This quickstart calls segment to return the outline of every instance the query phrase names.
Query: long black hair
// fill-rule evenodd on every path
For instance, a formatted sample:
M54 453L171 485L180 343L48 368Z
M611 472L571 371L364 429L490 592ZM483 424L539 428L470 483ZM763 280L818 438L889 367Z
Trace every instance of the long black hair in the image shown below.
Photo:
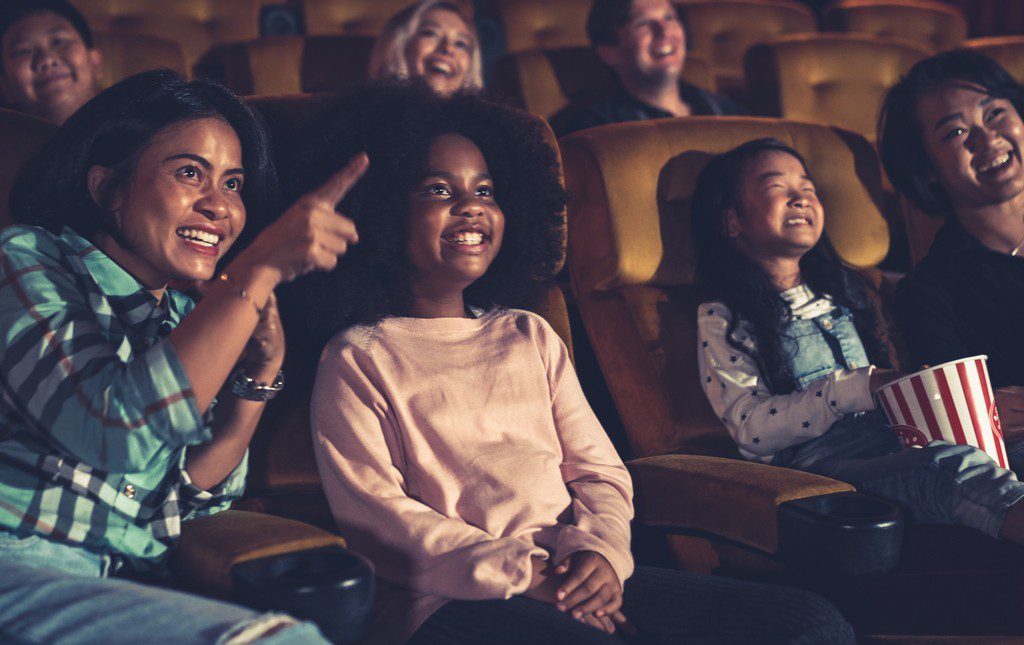
M915 64L904 78L887 92L880 114L878 129L879 152L887 175L898 190L912 200L919 209L933 216L948 217L952 215L952 203L940 181L924 145L922 134L923 124L918 122L917 107L922 97L943 87L952 84L978 86L986 95L1008 100L1020 115L1024 117L1024 87L996 62L983 54L969 50L953 50L935 55Z
M405 311L410 301L410 268L406 255L410 196L415 185L425 176L430 145L440 136L451 132L466 137L481 150L494 181L495 197L505 216L505 231L500 251L488 271L463 293L466 304L486 309L496 306L527 306L541 281L551 278L562 260L564 245L563 209L567 196L560 183L557 157L545 137L542 123L533 115L482 99L476 94L464 92L447 99L434 94L423 81L378 83L344 98L332 111L334 121L319 133L321 144L313 147L300 177L291 182L296 195L317 185L359 151L367 151L371 166L338 208L356 222L360 240L331 273L307 276L293 289L304 293L307 326L330 333L358 323L368 324Z
M699 176L692 202L691 219L694 243L698 256L696 276L706 298L723 302L733 313L726 335L727 342L739 351L750 354L735 333L741 323L749 324L756 347L752 357L758 364L769 388L774 394L788 394L796 389L796 381L789 368L790 356L786 355L784 341L785 328L792 320L792 310L763 268L742 252L726 234L726 210L740 207L739 195L746 171L750 164L763 155L774 152L789 154L800 161L807 175L811 176L804 158L791 147L772 137L747 142L712 159ZM887 349L878 332L879 319L863 278L843 264L824 232L819 241L799 261L803 281L817 294L830 295L835 303L852 311L854 323L871 361L876 365L889 366L890 362Z
M230 91L212 82L201 80L187 81L168 69L137 74L121 81L97 95L71 116L40 151L24 164L17 178L10 197L11 212L17 222L41 226L57 233L66 225L87 238L98 231L116 235L114 219L108 209L94 200L88 188L87 174L94 165L109 168L113 171L103 190L106 195L129 185L139 155L156 134L169 126L204 118L218 118L228 123L239 137L246 179L240 192L247 211L247 231L256 232L277 203L277 177L271 156L268 137L260 119ZM248 236L234 246L241 249Z

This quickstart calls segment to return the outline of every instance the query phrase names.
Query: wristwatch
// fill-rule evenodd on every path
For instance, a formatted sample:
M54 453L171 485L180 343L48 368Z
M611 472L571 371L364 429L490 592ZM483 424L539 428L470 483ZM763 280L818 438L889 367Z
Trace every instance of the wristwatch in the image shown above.
M262 402L272 399L284 388L284 377L283 370L279 370L273 382L269 384L258 382L246 374L240 366L231 374L231 390L234 395L243 399Z

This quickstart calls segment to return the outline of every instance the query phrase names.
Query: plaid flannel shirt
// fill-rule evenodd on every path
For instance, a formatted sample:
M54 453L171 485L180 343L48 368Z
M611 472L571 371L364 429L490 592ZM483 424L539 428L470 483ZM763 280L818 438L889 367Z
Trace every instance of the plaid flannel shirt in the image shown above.
M38 227L12 226L0 233L0 524L0 528L19 535L36 534L55 540L127 557L137 567L162 559L179 534L181 521L223 509L243 492L246 459L216 488L205 492L192 485L183 467L187 446L211 440L211 415L200 415L188 380L171 343L163 339L194 306L186 295L168 290L160 302L119 265L68 227L58 236Z

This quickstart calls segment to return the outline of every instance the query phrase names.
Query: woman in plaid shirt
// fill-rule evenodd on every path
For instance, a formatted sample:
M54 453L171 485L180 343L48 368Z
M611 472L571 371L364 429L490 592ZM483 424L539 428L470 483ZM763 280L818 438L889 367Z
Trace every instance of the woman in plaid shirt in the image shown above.
M331 269L356 237L354 225L334 208L367 166L363 155L270 224L218 274L218 264L250 219L274 200L275 175L265 131L249 109L223 88L163 71L141 74L117 84L87 103L21 171L11 202L18 224L0 232L0 557L0 639L24 642L162 641L185 642L324 642L316 627L282 616L263 616L243 608L110 577L121 568L158 569L179 535L181 521L226 508L243 491L247 449L265 402L280 387L284 342L273 293L276 285L313 270ZM200 303L166 287L171 281L210 282Z

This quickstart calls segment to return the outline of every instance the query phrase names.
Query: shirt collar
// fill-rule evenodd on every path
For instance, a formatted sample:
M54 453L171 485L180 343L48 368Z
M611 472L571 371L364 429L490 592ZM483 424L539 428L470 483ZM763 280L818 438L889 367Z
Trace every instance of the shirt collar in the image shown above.
M154 317L164 318L172 312L179 317L185 313L187 296L169 289L165 290L165 297L159 300L138 280L94 244L69 227L64 227L61 233L61 238L73 251L81 263L81 267L95 283L100 291L109 301L118 314L130 324L135 324Z

